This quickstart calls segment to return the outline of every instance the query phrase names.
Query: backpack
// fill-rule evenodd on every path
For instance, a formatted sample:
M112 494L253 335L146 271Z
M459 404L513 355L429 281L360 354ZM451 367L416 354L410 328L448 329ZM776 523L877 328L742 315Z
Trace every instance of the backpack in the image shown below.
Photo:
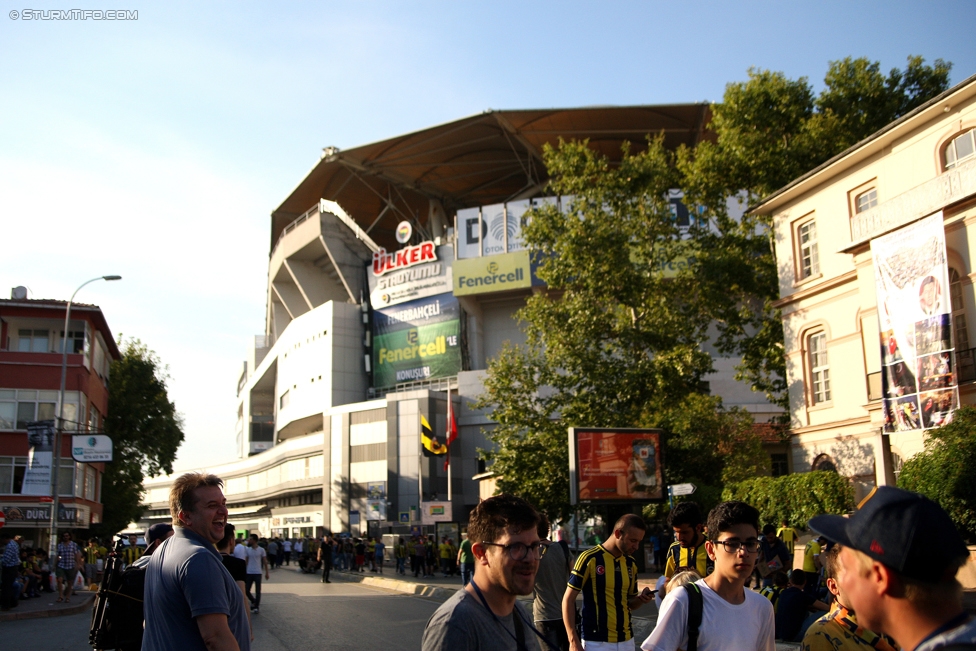
M117 649L121 651L140 651L142 644L144 616L143 603L146 570L147 566L136 567L131 565L122 570L122 541L113 553L109 556L93 608L89 642L96 650Z
M688 624L688 645L686 651L697 651L699 631L703 616L703 597L699 587L694 583L688 583L683 586L687 592L689 601Z

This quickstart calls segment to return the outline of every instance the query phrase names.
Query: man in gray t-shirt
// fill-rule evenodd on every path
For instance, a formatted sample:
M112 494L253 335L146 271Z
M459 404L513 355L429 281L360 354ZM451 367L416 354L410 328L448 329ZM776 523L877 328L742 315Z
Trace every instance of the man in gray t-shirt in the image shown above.
M564 542L550 542L546 553L540 561L533 594L533 617L536 627L562 651L569 651L569 642L562 616L562 601L572 565L568 555L568 545ZM549 536L549 522L544 520L539 527L540 538Z
M540 647L531 619L523 607L516 602L516 596L532 594L540 559L546 549L539 539L537 527L541 517L525 499L509 495L502 495L483 500L470 514L468 533L475 559L474 578L446 602L440 606L427 623L422 640L422 651L537 651Z
M173 649L184 651L204 651L209 647L245 651L250 651L250 631L243 598L240 589L224 566L214 544L222 538L227 516L226 502L221 491L222 482L217 476L200 473L188 473L178 478L169 492L175 532L152 555L146 571L145 586L145 628L142 651L167 651Z

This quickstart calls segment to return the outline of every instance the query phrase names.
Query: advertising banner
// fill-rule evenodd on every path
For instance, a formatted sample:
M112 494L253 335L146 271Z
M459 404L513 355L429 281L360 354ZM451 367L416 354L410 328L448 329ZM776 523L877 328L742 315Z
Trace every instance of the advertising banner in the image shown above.
M571 496L573 503L608 501L634 501L663 500L666 495L663 479L660 442L661 430L653 429L625 429L569 428Z
M373 330L372 362L374 387L392 386L398 383L456 375L461 369L460 328L460 307L456 298L449 293L404 303L393 307L374 310Z
M106 435L72 435L72 456L75 461L82 462L108 462L112 461L113 450L112 441L110 437Z
M459 233L457 242L459 259L496 255L526 249L521 235L523 214L531 208L530 199L502 204L497 204L461 210L457 214L457 222Z
M482 294L521 288L529 288L532 284L532 274L529 251L519 251L513 253L455 261L453 292L455 296Z
M448 246L434 248L432 243L425 243L409 249L427 252L423 255L417 255L418 259L430 260L414 266L409 265L410 254L404 254L401 266L396 266L395 254L382 254L387 257L394 256L394 264L380 264L376 260L367 272L371 306L375 309L399 304L408 301L450 292L452 287L452 268L453 248ZM381 254L377 253L378 261ZM422 247L429 245L427 249Z
M942 211L870 242L875 273L882 356L882 380L885 432L920 430L937 427L950 421L958 402L957 384L951 339L951 310Z
M28 459L28 466L25 471L22 484L21 495L51 495L51 487L55 425L55 420L27 422L29 448Z
M427 525L434 524L438 522L450 522L453 520L452 513L452 506L451 502L443 501L426 501L421 503L422 509L421 520L421 524Z

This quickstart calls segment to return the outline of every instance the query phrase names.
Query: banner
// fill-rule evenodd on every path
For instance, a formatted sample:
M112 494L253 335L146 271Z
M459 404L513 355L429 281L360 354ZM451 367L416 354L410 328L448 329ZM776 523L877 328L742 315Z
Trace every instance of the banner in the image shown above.
M374 308L381 308L443 293L449 293L452 288L452 259L454 254L452 246L445 246L434 248L431 243L429 251L433 254L434 260L415 266L406 266L391 270L378 264L372 265L367 271L367 276L370 294L370 305ZM424 250L422 245L410 248Z
M517 251L526 248L522 238L523 215L531 208L531 200L523 200L501 204L497 204L461 210L457 211L457 225L459 232L457 241L458 259L493 255Z
M942 211L889 234L872 240L871 245L875 274L882 357L882 380L885 432L908 431L933 428L949 422L958 403L951 336L951 312Z
M421 524L427 525L434 524L438 522L450 522L453 520L452 513L452 503L447 501L424 501L422 504Z
M51 487L55 426L55 420L27 422L29 448L28 459L28 466L25 471L22 485L21 494L26 495L51 495Z
M401 304L393 307L374 310L372 354L373 387L393 386L398 383L433 378L455 376L461 369L460 326L460 307L456 298L449 294L441 294L436 296Z
M660 500L665 497L660 449L660 430L577 428L569 428L570 457L571 503L605 501L631 501Z

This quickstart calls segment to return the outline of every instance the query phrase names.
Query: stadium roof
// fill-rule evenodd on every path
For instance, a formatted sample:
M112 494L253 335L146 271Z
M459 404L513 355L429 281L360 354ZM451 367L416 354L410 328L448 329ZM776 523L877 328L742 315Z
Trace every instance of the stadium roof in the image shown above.
M715 136L705 128L711 118L708 103L670 105L518 110L495 110L348 150L325 148L320 161L272 214L271 248L287 225L318 203L320 198L336 201L378 244L395 249L393 234L397 223L408 218L416 228L425 228L432 199L439 202L448 216L460 208L480 206L538 195L548 178L542 160L543 145L565 140L589 140L590 146L614 161L620 160L623 141L633 142L633 151L642 150L648 134L664 134L665 144L671 150L682 144L690 146Z

